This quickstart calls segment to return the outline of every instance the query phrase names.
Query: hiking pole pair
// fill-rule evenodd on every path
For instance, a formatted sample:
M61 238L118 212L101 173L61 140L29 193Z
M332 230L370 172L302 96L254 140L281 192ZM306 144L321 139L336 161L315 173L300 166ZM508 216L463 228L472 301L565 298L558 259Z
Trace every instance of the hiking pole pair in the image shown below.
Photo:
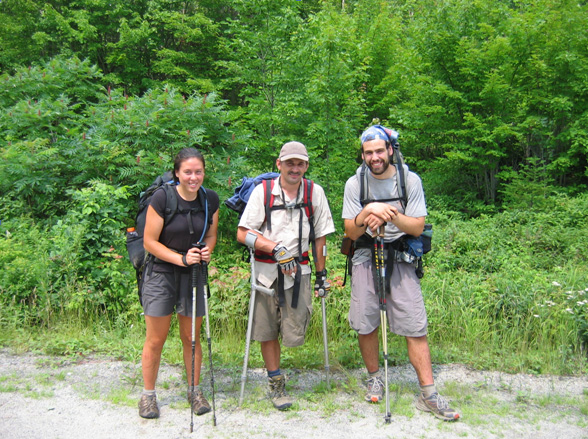
M256 284L255 270L254 265L254 257L255 243L258 237L255 233L248 231L244 242L249 249L250 254L251 276L251 293L249 307L249 312L246 341L244 361L241 379L241 388L239 400L239 406L242 404L244 395L244 390L247 377L247 371L249 354L252 328L254 308L255 308L255 302L256 292L259 291L270 296L274 296L274 290Z
M374 238L374 247L376 271L376 275L374 281L374 285L379 297L380 319L380 324L382 336L385 374L385 400L386 408L385 423L391 423L390 405L388 383L388 358L387 335L386 298L386 293L384 251L384 244L385 226L380 226Z
M204 303L206 323L206 333L208 348L212 396L213 426L216 426L215 401L215 392L210 330L208 306L208 272L207 263L203 261L201 263L192 265L191 269L192 279L192 327L191 338L192 356L191 379L192 388L190 391L190 407L191 415L190 432L193 433L193 408L195 368L196 322L196 311L197 293L201 291L204 297ZM197 243L192 245L200 249L205 247L205 243Z

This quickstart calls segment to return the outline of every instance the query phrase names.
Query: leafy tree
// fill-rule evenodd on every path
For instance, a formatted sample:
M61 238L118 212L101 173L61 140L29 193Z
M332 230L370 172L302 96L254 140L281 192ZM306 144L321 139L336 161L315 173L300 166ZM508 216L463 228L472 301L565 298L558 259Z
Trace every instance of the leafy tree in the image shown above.
M446 163L447 187L476 187L484 200L491 202L497 199L501 172L509 172L530 156L547 160L554 175L583 175L585 167L585 132L576 124L586 116L586 91L580 87L586 62L584 26L588 17L585 6L572 2L519 2L515 4L478 1L474 3L450 0L439 3L422 2L409 23L406 44L414 54L402 58L400 69L406 71L411 79L406 82L392 72L383 82L390 88L397 88L404 99L390 111L390 119L409 129L408 140L417 155L426 160L437 158ZM449 175L451 169L461 169L461 173ZM583 183L584 178L576 178L574 184Z
M211 182L226 196L230 174L226 164L227 149L239 144L241 136L225 127L230 121L223 102L214 94L186 96L170 87L150 91L141 97L130 97L121 90L102 87L93 80L101 75L85 61L56 59L41 68L21 69L13 76L4 76L3 82L10 85L0 95L4 108L0 115L1 140L0 190L8 195L4 201L25 200L30 214L40 217L61 215L70 208L71 199L66 190L83 188L91 181L97 179L121 186L128 185L136 195L158 174L171 167L173 156L181 147L197 145L205 152Z
M109 53L107 60L113 72L108 78L116 84L124 85L128 91L134 92L160 86L160 82L168 82L188 94L193 90L208 92L214 90L214 75L210 75L214 60L218 55L216 36L218 26L199 11L198 2L192 1L179 3L167 0L158 2L148 2L148 8L144 14L136 15L131 19L121 19L119 29L120 39L108 45Z
M102 0L51 1L45 2L12 0L0 3L0 18L6 18L7 27L0 31L0 41L3 47L0 52L0 68L10 68L23 63L29 64L42 59L46 60L58 55L73 56L89 59L100 67L106 78L111 84L123 86L130 92L142 92L167 82L188 93L194 90L205 92L214 90L213 61L222 53L217 43L217 25L204 15L196 1L181 2L163 1L113 2Z
M255 0L251 1L236 1L232 4L237 17L227 19L227 46L229 50L228 60L219 63L226 71L226 78L223 83L223 90L234 89L238 91L238 103L244 110L238 112L238 116L246 121L253 136L252 141L247 150L248 156L256 162L265 163L268 168L277 154L268 155L264 148L270 147L274 152L284 138L294 135L284 128L297 118L296 102L303 97L298 92L303 85L305 78L292 72L297 68L293 55L296 43L295 36L300 31L303 21L297 11L298 3L285 0ZM285 114L292 110L294 114Z
M355 171L357 164L355 160L358 149L358 130L364 126L366 106L365 101L366 92L365 85L369 78L368 69L362 57L365 46L357 44L357 36L361 31L355 17L336 8L325 7L323 11L315 15L305 26L298 39L295 56L297 71L305 77L303 97L296 102L300 108L298 117L292 120L293 126L288 128L294 133L298 124L306 127L303 135L311 154L316 160L311 164L310 173L321 182L334 203L333 207L336 211L340 211L344 183Z
M5 0L0 3L0 22L3 24L0 27L0 72L22 65L22 63L29 64L38 59L42 48L42 43L35 34L40 16L37 4L34 0Z

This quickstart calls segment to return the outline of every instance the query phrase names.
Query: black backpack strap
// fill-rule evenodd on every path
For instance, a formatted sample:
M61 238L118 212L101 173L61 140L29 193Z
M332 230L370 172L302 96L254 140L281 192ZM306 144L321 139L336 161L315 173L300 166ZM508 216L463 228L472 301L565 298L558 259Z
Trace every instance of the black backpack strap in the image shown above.
M396 169L398 198L402 205L403 209L406 209L407 201L407 197L406 180L404 167L402 158L399 163L395 164ZM399 154L397 147L396 149L396 153Z
M309 222L310 228L309 241L314 244L315 239L314 218L314 208L312 199L314 187L314 183L313 180L307 179L303 179L304 184L303 201L303 205Z
M362 207L373 202L379 202L400 201L403 209L406 209L407 202L406 183L405 171L402 163L394 164L396 169L398 197L381 199L372 199L368 198L368 181L366 171L366 165L364 161L361 166L360 175L360 203Z
M360 203L362 207L370 201L367 201L367 186L366 169L367 165L366 165L365 161L361 163L360 174Z
M162 186L166 193L166 202L164 214L164 225L169 223L169 222L178 211L178 205L177 194L173 184L164 183Z

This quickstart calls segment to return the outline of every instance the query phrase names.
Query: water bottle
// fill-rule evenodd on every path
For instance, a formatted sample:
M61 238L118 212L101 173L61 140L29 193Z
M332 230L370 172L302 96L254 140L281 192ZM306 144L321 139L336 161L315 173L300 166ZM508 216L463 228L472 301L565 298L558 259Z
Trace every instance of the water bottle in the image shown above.
M135 269L140 269L144 262L145 258L145 253L143 245L143 240L139 237L138 233L134 227L129 227L131 228L127 228L126 237L126 245L129 256L129 258Z

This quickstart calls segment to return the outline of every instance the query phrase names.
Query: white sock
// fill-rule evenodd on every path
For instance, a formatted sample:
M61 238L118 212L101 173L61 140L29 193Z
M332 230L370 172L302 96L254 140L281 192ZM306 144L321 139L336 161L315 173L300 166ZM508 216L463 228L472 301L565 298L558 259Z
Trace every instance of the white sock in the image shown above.
M420 386L421 391L423 394L425 398L429 398L432 395L437 392L435 384L431 384L431 385Z

